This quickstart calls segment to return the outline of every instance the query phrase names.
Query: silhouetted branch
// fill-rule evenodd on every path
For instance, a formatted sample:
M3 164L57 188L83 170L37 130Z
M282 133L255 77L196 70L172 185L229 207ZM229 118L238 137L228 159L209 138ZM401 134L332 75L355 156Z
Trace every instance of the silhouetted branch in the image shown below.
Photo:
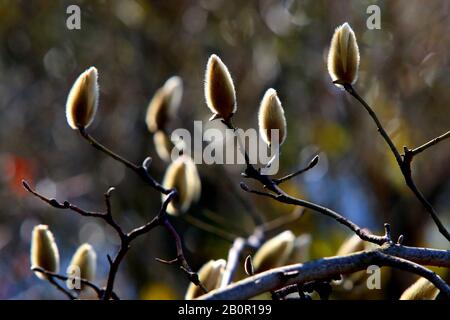
M447 132L437 137L418 147L407 151L410 152L411 156L412 157L424 151L430 147L435 145L440 142L448 138L450 138L450 131L447 131Z
M67 276L61 275L56 273L50 272L38 267L33 267L35 268L30 269L35 272L39 272L44 274L48 276L53 281L49 281L54 285L57 286L59 290L63 289L65 294L69 297L70 295L70 299L76 299L77 297L75 296L70 292L59 284L53 279L63 280L61 281L66 281L70 278ZM95 291L100 300L103 296L104 292L105 291L97 286L97 285L90 281L85 279L79 278L75 279L79 280L82 285L89 287L94 291ZM115 300L119 300L118 296L113 292L111 297Z
M248 299L262 293L277 290L293 284L303 284L315 280L324 280L336 277L342 274L348 274L367 269L369 265L388 266L414 273L426 278L431 282L444 294L450 298L450 288L441 278L431 271L418 265L426 263L428 265L450 267L450 251L420 248L407 247L391 244L369 251L358 252L347 256L342 256L319 259L302 264L298 264L272 269L262 273L257 274L232 284L224 288L220 288L212 291L198 299L213 300Z
M440 220L435 210L431 204L417 187L412 177L411 166L411 162L414 155L419 153L431 146L449 137L450 133L448 132L413 150L409 150L405 147L405 153L403 158L386 132L377 116L373 110L349 83L343 86L347 92L360 102L375 122L379 132L390 148L398 164L407 185L431 216L437 226L439 231L446 239L450 241L450 234Z
M289 174L284 177L277 179L273 179L274 183L278 185L301 174L313 168L317 165L319 160L319 156L317 154L310 162L306 167L301 169L296 172Z
M41 200L58 209L67 209L83 216L101 218L116 231L121 241L119 250L113 259L108 254L108 259L110 266L106 287L103 291L102 299L108 300L114 295L113 290L116 275L119 268L120 264L130 248L131 242L138 237L144 235L157 226L162 226L168 231L174 240L177 248L177 256L176 260L179 264L181 269L186 273L190 281L199 286L206 292L206 290L199 280L197 274L192 271L186 260L183 252L181 239L173 227L168 219L166 210L168 205L176 195L176 190L171 190L164 201L158 214L151 221L144 225L136 228L127 233L122 230L113 217L111 208L110 199L111 194L114 188L111 188L104 194L106 207L106 212L93 212L84 210L74 205L67 201L60 203L55 199L51 199L44 196L32 189L26 181L22 181L25 189Z
M148 171L148 167L151 162L151 158L146 158L140 166L133 163L121 156L115 153L100 143L87 133L84 128L80 127L79 132L83 138L89 142L93 147L109 156L119 162L123 164L128 168L135 172L141 179L153 188L162 193L167 195L171 190L166 189L160 184L150 175Z
M282 217L265 223L255 228L254 232L249 236L247 238L241 237L236 238L229 250L228 254L226 267L223 273L220 287L225 287L230 284L233 280L237 270L237 268L240 264L243 251L247 248L258 249L262 244L265 238L266 233L281 227L298 219L302 216L304 210L296 210L294 213L286 217Z

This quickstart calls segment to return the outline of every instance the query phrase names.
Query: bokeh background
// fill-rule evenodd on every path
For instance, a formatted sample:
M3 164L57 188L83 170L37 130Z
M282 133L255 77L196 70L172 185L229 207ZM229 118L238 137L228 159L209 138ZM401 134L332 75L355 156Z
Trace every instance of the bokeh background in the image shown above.
M90 242L99 254L98 283L104 284L107 273L107 255L116 251L118 240L110 228L101 222L51 208L25 192L20 181L25 178L42 193L60 200L67 199L86 209L103 209L103 192L111 185L117 189L113 197L114 214L127 229L140 225L156 214L160 204L160 195L147 187L131 172L92 148L67 126L64 108L67 94L77 75L93 64L98 68L101 94L98 113L89 131L101 142L135 162L139 162L149 155L155 158L150 171L160 180L167 165L156 156L151 134L147 131L144 120L147 105L154 92L172 75L180 75L184 82L183 102L170 127L194 130L193 120L203 120L205 128L217 125L206 121L210 116L203 98L203 77L207 59L212 52L218 54L227 65L234 79L239 107L234 122L244 129L256 127L258 104L265 90L272 86L277 90L286 112L289 133L281 156L281 173L289 173L302 166L317 152L321 157L320 165L284 186L290 193L330 207L375 232L381 232L384 221L391 223L395 237L404 233L405 244L448 249L448 244L438 232L431 219L404 184L399 169L368 115L354 100L331 84L325 63L330 39L336 26L348 20L355 31L361 51L361 72L355 88L372 104L397 146L417 146L449 129L450 82L449 48L450 44L450 2L444 0L422 1L321 1L315 0L205 1L90 1L0 0L0 299L55 299L64 297L47 283L36 278L28 269L31 228L38 223L48 224L56 236L64 271L73 252L83 242ZM189 215L232 234L249 235L254 227L242 199L258 210L269 220L292 213L293 208L238 191L240 166L198 165L204 191L200 203L189 211ZM176 267L158 264L154 258L174 258L174 244L163 230L156 230L136 242L120 269L115 289L121 297L147 299L182 298L188 285L186 278ZM413 164L414 177L428 199L433 203L445 225L450 226L450 149L447 141L416 157ZM311 235L310 259L333 255L349 233L336 222L307 211L301 219L287 226L298 235ZM225 258L231 242L177 217L173 222L184 238L188 258L195 270L209 259ZM382 290L336 291L334 298L396 299L414 279L410 274L394 271L383 273ZM68 30L66 8L71 4L79 4L82 13L81 30ZM377 4L381 9L381 30L370 30L366 28L367 6Z

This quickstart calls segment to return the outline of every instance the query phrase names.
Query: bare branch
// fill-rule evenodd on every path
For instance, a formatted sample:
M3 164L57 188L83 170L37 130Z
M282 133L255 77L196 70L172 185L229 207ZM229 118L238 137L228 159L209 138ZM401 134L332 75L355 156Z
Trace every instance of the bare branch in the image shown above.
M357 100L359 101L373 119L377 127L379 132L390 148L398 164L407 185L431 216L437 226L440 233L450 242L450 234L440 220L434 208L417 187L412 177L411 168L410 164L414 155L421 152L427 148L447 138L450 134L449 132L413 150L409 150L405 147L405 153L403 158L386 132L377 116L373 110L349 83L344 85L345 90Z
M371 265L388 266L411 272L427 278L431 282L445 294L450 297L450 287L438 276L432 272L422 267L417 267L417 264L421 264L426 262L427 265L450 267L450 251L419 248L406 247L395 245L389 245L371 251L361 252L345 256L325 258L308 262L303 264L298 264L272 269L237 282L230 285L225 288L220 288L200 297L199 299L212 300L248 299L262 293L279 289L292 284L301 284L315 280L328 279L342 274L346 274L364 270ZM401 258L400 260L385 258L392 255Z
M168 205L177 194L176 190L171 190L163 203L159 212L151 221L144 225L136 228L126 234L113 218L110 200L111 194L114 188L109 188L104 195L106 208L106 212L92 212L84 210L74 205L67 201L61 203L54 199L50 199L40 194L31 188L27 182L23 181L25 189L41 200L58 209L67 209L75 212L83 216L101 218L115 230L121 241L119 250L114 258L107 256L110 264L110 268L105 289L102 296L102 300L108 300L114 295L113 290L116 275L119 268L120 264L130 248L131 242L136 238L147 233L154 228L158 226L162 226L169 232L176 242L177 252L177 259L181 268L187 275L190 281L204 289L204 287L200 282L196 273L192 272L185 258L182 247L181 239L167 218L167 214L166 210Z
M39 272L44 274L48 276L50 278L54 280L55 279L66 281L70 278L69 277L48 271L38 267L33 267L35 268L30 269L35 272ZM76 279L80 281L80 283L86 286L91 288L94 292L95 291L99 299L101 299L104 293L104 291L92 282L88 280L80 278ZM112 298L115 300L119 300L118 296L113 291ZM72 295L69 291L64 288L63 288L67 296L69 293L72 297L70 298L76 298L76 297Z
M448 138L450 138L450 131L447 131L447 132L437 137L418 147L411 150L408 151L410 151L412 156L414 156L424 151L430 147L435 145L440 142Z
M306 167L301 169L296 172L290 174L278 179L273 179L274 183L278 185L301 174L313 168L318 164L319 160L319 156L317 154L310 162Z
M83 138L89 142L93 147L109 156L119 162L120 162L133 171L145 182L153 188L160 192L164 194L168 194L171 190L166 189L153 178L148 172L148 167L151 162L151 158L146 158L141 166L137 165L133 163L121 156L115 153L103 145L86 132L84 128L80 126L79 132Z

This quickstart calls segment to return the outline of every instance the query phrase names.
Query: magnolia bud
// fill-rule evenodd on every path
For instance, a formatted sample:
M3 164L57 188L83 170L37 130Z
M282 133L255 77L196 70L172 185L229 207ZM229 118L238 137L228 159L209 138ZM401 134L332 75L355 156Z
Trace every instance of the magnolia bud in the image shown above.
M78 129L79 127L84 128L88 127L93 121L97 109L99 96L98 79L98 73L96 67L91 67L82 73L77 79L73 85L68 96L66 107L66 116L69 126L74 129Z
M438 295L440 290L433 285L430 281L422 277L413 284L402 293L400 300L435 300Z
M355 35L352 29L348 23L344 23L342 26L337 27L332 38L329 51L328 60L328 71L333 81L339 85L349 84L353 84L356 82L358 75L358 71L360 58L359 51Z
M95 279L96 269L96 264L97 256L95 251L91 245L87 243L85 243L78 248L73 256L68 268L67 271L69 275L73 275L73 271L75 268L79 268L79 272L78 276L82 279L89 280L87 281L92 281Z
M209 291L213 290L219 287L223 274L226 265L226 261L222 259L217 260L211 260L202 266L198 273L199 279L204 286ZM204 294L200 288L191 282L185 296L185 300L191 300L196 298Z
M264 271L284 265L287 261L292 251L294 244L295 239L295 235L290 231L288 230L281 233L264 243L254 256L253 261L254 268L256 272L260 272Z
M236 96L233 81L227 67L217 55L214 54L210 56L208 61L205 76L205 97L208 108L214 113L213 118L219 117L225 120L229 120L236 111L237 108L236 103Z
M31 251L31 267L34 268L38 267L50 272L59 273L59 254L57 246L53 235L49 229L47 225L38 225L34 227L32 234ZM36 276L43 280L47 279L47 276L39 272L35 272Z
M290 254L287 262L291 264L302 263L303 263L309 260L309 253L311 245L311 236L308 234L303 234L295 239L293 247L291 254Z
M153 136L155 148L158 155L163 161L169 162L171 158L171 154L172 150L174 147L174 145L170 139L170 138L165 132L161 131L156 131Z
M265 94L262 100L260 105L258 118L259 126L259 131L262 138L264 142L266 142L270 147L272 138L271 134L272 130L278 130L278 144L281 145L284 141L286 137L287 129L286 121L283 108L275 90L273 89L268 89Z
M358 235L354 234L348 238L342 243L337 252L336 255L339 256L349 255L349 254L364 250L366 246L365 243Z
M170 214L177 215L186 212L192 204L194 202L198 201L201 193L201 181L195 164L192 159L188 155L183 155L179 157L168 167L163 180L163 186L167 189L176 189L178 193L177 197L170 202L167 208L167 212ZM166 199L167 195L162 195L162 201Z
M150 132L155 132L159 130L164 131L177 108L179 107L183 92L183 84L181 78L177 76L173 76L167 80L163 86L156 91L147 109L146 120L147 127Z

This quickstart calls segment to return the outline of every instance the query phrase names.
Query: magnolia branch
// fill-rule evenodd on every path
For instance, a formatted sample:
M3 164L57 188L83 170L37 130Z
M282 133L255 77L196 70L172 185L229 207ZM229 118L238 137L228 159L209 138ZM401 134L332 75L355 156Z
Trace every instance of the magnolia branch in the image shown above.
M357 100L367 111L375 123L380 134L387 143L395 158L403 175L406 184L423 206L429 213L437 226L439 231L446 239L450 241L450 234L440 220L437 213L431 204L417 187L412 177L411 166L412 157L417 154L445 139L450 136L450 131L415 149L411 150L405 148L405 153L402 157L398 150L385 130L382 125L376 114L363 98L357 93L353 86L349 84L344 85L345 90Z
M345 256L325 258L304 263L277 268L264 272L234 283L224 288L220 288L203 295L198 299L212 300L248 299L263 293L280 289L293 284L302 284L312 281L337 277L342 274L348 274L367 269L369 265L386 266L407 271L423 277L429 280L443 293L450 299L450 287L435 273L421 266L422 264L431 266L450 267L450 251L432 249L409 247L393 244L389 244L373 250L360 252Z
M45 270L39 267L34 267L31 271L38 272L44 274L49 278L49 282L55 286L59 290L69 297L69 299L73 300L78 298L58 283L55 279L63 281L72 280L76 279L83 285L91 288L96 293L98 298L101 300L104 294L104 290L100 288L92 282L88 280L80 278L74 278L72 279L67 276L62 275ZM111 298L115 300L119 300L119 299L115 292L112 292Z
M89 217L101 218L116 231L121 241L120 249L113 260L108 254L108 259L110 266L107 283L101 299L108 300L115 295L113 291L115 279L120 264L130 248L131 242L138 237L147 233L157 226L163 226L173 238L175 242L177 251L177 258L171 261L171 263L177 263L180 267L187 275L190 281L199 286L206 292L206 290L199 280L197 274L192 271L185 258L181 239L169 221L166 211L168 205L176 195L176 191L172 190L168 195L162 205L159 213L151 221L144 225L136 228L127 233L122 230L113 217L111 208L110 199L111 193L115 188L110 188L105 194L106 212L95 212L83 210L67 201L60 203L55 199L51 199L44 196L32 189L26 181L22 181L25 189L41 200L56 208L70 210L82 216ZM160 259L157 261L165 261Z
M265 223L255 228L253 233L246 238L242 237L237 237L233 242L228 252L227 263L222 276L220 287L224 288L230 284L233 280L245 249L249 248L258 249L262 244L265 239L268 232L278 229L301 218L304 212L303 210L295 210L291 215L284 217L284 216Z

